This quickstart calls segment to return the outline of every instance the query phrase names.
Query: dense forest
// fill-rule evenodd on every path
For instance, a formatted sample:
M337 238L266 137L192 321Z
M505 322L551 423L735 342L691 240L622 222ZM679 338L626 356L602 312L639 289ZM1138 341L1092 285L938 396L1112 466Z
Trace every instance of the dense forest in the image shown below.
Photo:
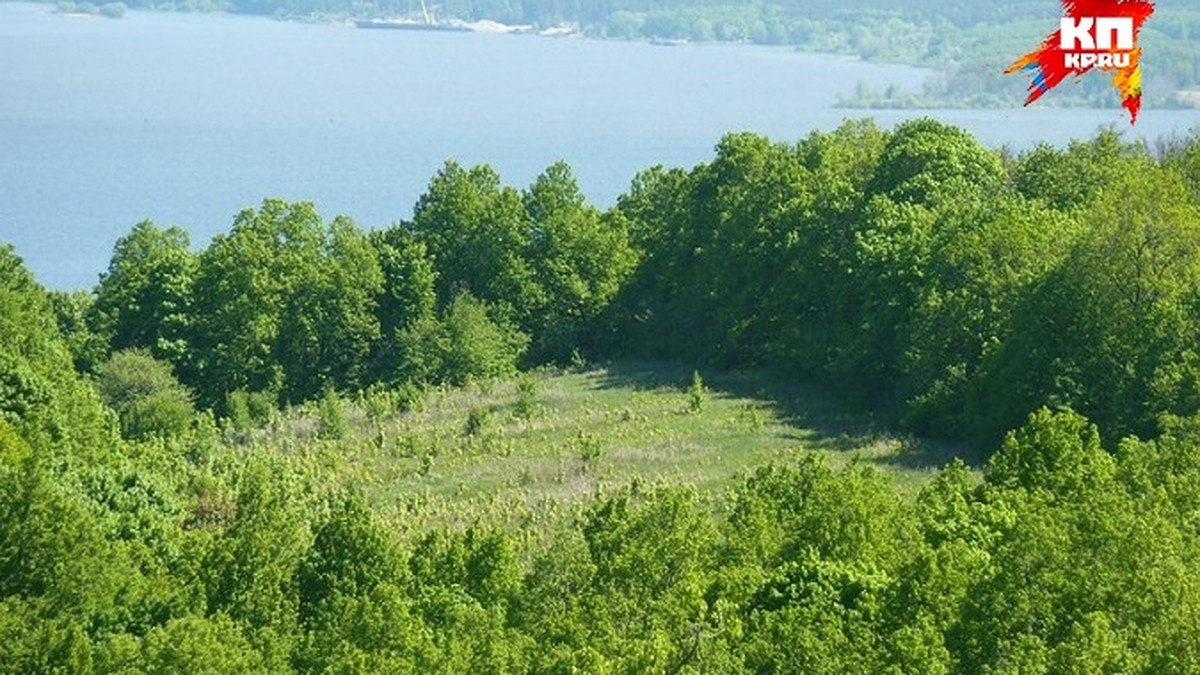
M1200 665L1200 360L1200 138L1166 139L1151 148L1107 132L1061 149L1043 146L1018 155L987 149L962 130L923 118L886 131L860 120L786 144L743 133L722 138L711 161L689 169L652 167L607 211L588 205L566 164L553 164L525 190L506 186L492 169L448 162L432 179L409 220L369 232L343 216L326 222L310 204L269 199L236 215L230 229L197 252L184 231L141 222L115 244L110 266L90 292L45 291L10 247L0 253L0 672L259 673L302 672L1192 672ZM898 492L875 468L853 461L837 469L799 447L788 461L755 466L725 492L654 480L584 491L567 507L534 507L520 517L380 507L367 456L388 443L381 420L401 418L454 388L517 380L512 408L470 412L460 430L470 452L483 453L487 414L536 419L537 381L517 372L637 358L663 358L708 372L754 368L817 384L913 435L950 438L989 457L981 469L954 461L932 475L914 497ZM601 452L604 439L581 433L571 448L586 461ZM681 415L701 411L708 395L697 372ZM615 436L638 415L625 410L607 425ZM428 472L436 458L398 447Z

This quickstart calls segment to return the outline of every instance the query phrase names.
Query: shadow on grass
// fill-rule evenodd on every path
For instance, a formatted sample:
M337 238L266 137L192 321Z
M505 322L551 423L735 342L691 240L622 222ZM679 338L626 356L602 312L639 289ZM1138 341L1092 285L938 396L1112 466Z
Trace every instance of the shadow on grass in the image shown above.
M826 387L795 380L780 373L764 369L717 372L698 369L706 387L715 396L756 401L774 413L779 421L794 432L788 436L799 440L806 449L860 455L867 462L908 470L928 470L940 468L957 458L970 467L981 467L986 461L986 454L960 441L914 437L898 432L873 411L856 407ZM638 391L676 391L683 394L691 384L694 368L679 363L664 361L635 360L609 363L593 374L596 388L603 389L623 388ZM886 453L871 449L881 447L891 448Z
M907 437L898 451L871 459L875 464L895 467L908 470L925 470L942 468L956 459L961 460L968 468L980 469L986 464L988 457L987 453L964 442L950 439L922 438Z

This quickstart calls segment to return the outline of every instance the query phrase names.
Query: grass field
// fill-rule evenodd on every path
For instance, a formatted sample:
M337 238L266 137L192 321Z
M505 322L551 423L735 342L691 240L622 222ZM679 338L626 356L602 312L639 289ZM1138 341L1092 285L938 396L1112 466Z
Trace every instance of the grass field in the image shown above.
M518 525L553 514L568 514L591 495L637 482L688 485L714 497L766 462L791 460L803 452L818 452L835 468L855 460L871 464L890 477L901 494L913 495L935 471L959 453L954 445L897 435L817 389L777 377L768 372L702 373L703 395L692 394L693 370L676 364L639 362L616 364L579 371L530 373L511 380L432 390L412 409L398 413L365 399L346 406L347 433L341 440L317 442L314 409L295 411L254 436L255 445L289 449L319 466L323 476L335 476L362 489L385 517L411 527L501 519Z

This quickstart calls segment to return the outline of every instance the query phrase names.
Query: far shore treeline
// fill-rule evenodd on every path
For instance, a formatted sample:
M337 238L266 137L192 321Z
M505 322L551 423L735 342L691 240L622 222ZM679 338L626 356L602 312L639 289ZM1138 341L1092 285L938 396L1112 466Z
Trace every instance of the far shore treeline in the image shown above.
M784 144L746 133L724 136L710 161L690 169L651 167L606 211L587 204L567 164L554 163L526 189L507 187L492 168L444 164L406 222L368 232L345 217L324 218L308 203L266 199L199 251L182 229L141 222L115 244L110 265L91 292L45 291L10 247L0 247L0 673L745 672L1196 672L1200 665L1200 169L1200 136L1129 144L1114 133L1015 155L985 148L963 130L921 118L886 131L862 120ZM795 461L753 467L724 493L654 480L601 489L587 481L608 440L580 428L571 447L582 461L574 506L524 504L506 520L418 496L401 510L383 510L377 469L408 451L383 431L430 397L517 378L513 420L536 427L537 370L624 361L667 361L709 373L750 370L810 383L892 429L982 450L986 466L933 469L915 497L900 493L877 471L856 461L836 469L798 450ZM487 429L508 409L476 407L461 426L467 452L521 451ZM680 410L659 416L683 424L712 406L698 371ZM613 433L652 421L629 408L605 423ZM761 424L756 408L720 424ZM420 455L419 476L436 475L433 455Z
M985 3L974 0L846 0L834 3L805 0L773 0L734 3L696 0L443 0L435 3L416 0L376 0L368 3L345 0L130 0L96 6L88 2L58 2L61 12L97 12L118 18L129 8L267 15L290 20L342 22L348 19L397 18L420 22L497 22L512 28L609 39L645 39L664 44L718 41L791 46L805 51L854 55L872 62L918 65L939 71L918 93L892 88L877 90L859 81L853 94L841 99L842 107L908 109L1013 107L1025 98L1026 78L1000 76L1003 68L1045 38L1054 28L1063 11L1059 0L1005 0ZM1142 31L1144 96L1149 107L1196 107L1200 78L1200 57L1196 37L1200 32L1200 10L1162 1ZM1060 90L1040 104L1117 108L1108 76L1095 75Z

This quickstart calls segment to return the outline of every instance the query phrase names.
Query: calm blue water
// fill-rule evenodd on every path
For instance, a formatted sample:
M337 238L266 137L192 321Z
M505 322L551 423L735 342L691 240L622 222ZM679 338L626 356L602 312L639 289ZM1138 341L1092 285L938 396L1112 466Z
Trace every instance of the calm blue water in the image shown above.
M314 201L327 217L346 213L365 227L380 227L406 217L433 174L447 158L494 165L508 184L523 186L558 158L571 163L585 191L598 206L610 205L637 171L658 164L689 166L709 158L713 144L727 131L749 130L792 141L817 128L832 129L851 113L830 107L860 79L879 89L893 83L916 89L926 72L758 47L718 45L667 48L633 43L472 34L424 34L283 23L265 19L133 12L121 20L67 18L49 13L46 6L0 3L0 241L13 243L44 285L64 289L91 287L105 267L115 239L143 218L188 228L197 247L228 227L235 213L270 196ZM1022 147L1092 134L1103 123L1128 128L1119 111L1019 109L1000 111L936 111L929 113L972 130L988 145ZM1200 121L1196 111L1146 111L1134 131L1141 136L1186 130ZM872 114L885 126L915 113L881 112Z

